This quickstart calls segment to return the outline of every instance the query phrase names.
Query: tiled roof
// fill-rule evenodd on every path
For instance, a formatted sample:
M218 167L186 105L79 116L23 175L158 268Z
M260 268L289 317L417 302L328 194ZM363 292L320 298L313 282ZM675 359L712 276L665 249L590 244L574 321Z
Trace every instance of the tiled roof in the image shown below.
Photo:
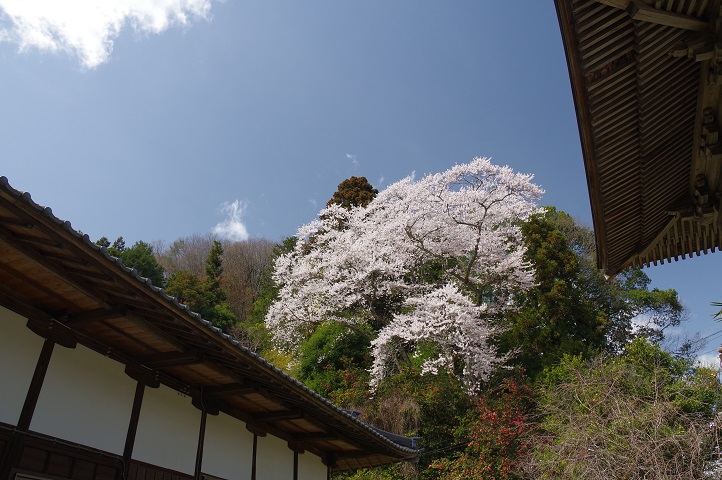
M52 213L52 209L36 204L30 195L11 188L6 177L0 177L0 304L29 318L36 331L45 332L53 329L58 339L69 338L123 362L137 375L161 382L197 400L202 397L204 405L211 405L246 422L250 429L279 436L298 448L311 451L341 470L376 466L416 457L419 453L414 440L382 431L361 421L349 412L335 406L222 331L113 256Z

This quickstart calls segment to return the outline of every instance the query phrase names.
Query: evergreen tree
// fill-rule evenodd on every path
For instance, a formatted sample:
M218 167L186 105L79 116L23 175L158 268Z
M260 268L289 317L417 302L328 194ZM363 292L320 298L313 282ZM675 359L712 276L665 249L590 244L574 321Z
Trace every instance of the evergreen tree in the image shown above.
M126 248L125 242L122 236L118 237L111 245L107 237L104 236L95 242L98 246L105 247L109 255L120 258L127 267L134 268L140 276L150 279L154 285L162 288L166 286L165 271L157 261L153 247L149 244L143 241L137 241L131 248Z
M215 241L206 259L205 276L202 281L189 272L181 270L170 277L166 291L170 295L174 296L198 313L205 319L210 321L216 326L228 333L237 323L237 319L226 301L226 297L221 287L221 276L223 272L222 262L223 248L219 241Z
M570 216L553 208L534 215L521 226L526 250L525 259L533 265L535 273L535 287L516 295L520 307L507 315L508 329L499 336L497 341L502 351L515 354L513 362L526 369L528 374L534 375L547 366L556 365L566 353L590 358L600 352L618 353L635 337L644 337L655 342L661 341L666 328L681 321L683 309L675 290L649 289L650 278L639 269L634 269L607 280L600 269L596 269L593 233L590 229L576 224Z
M226 296L221 286L221 277L223 273L222 259L223 253L223 247L220 241L214 240L210 251L206 259L205 266L205 272L204 285L207 293L210 297L210 301L216 304L220 304L226 301Z
M135 268L139 275L150 279L154 285L163 288L166 282L165 277L165 273L163 269L158 263L154 254L153 246L143 241L138 241L131 247L126 249L122 252L120 257L127 266Z
M378 195L378 190L372 187L365 177L357 177L353 176L339 183L337 190L333 195L331 199L327 202L327 206L335 205L339 205L344 208L349 209L355 206L366 206Z

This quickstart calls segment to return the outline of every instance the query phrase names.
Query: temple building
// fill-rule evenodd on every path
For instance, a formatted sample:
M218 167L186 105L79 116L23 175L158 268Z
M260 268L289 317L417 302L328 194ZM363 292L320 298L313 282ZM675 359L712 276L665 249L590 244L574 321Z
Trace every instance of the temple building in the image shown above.
M722 245L720 206L722 199L722 140L720 133L722 74L722 20L720 3L705 0L555 0L570 75L582 146L596 239L599 265L610 276L628 268L667 262L714 251Z
M35 203L28 194L13 189L5 177L0 177L0 428L0 479L180 480L184 479L318 480L330 478L331 472L378 466L418 457L415 439L389 434L359 421L352 413L336 407L228 336L126 266L45 208Z

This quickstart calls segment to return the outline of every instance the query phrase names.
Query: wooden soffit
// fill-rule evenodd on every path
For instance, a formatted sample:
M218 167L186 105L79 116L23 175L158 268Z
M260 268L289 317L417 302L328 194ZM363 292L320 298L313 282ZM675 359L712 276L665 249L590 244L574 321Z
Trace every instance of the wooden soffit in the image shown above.
M722 144L719 136L720 92L722 85L722 30L719 1L698 0L640 1L618 0L555 0L569 70L582 146L596 238L599 266L610 276L631 267L641 267L717 250L722 246L720 222Z

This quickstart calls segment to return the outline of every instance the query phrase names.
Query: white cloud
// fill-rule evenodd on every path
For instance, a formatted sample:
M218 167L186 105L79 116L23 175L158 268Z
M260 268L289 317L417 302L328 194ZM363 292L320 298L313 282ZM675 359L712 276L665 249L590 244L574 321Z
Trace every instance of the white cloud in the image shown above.
M346 153L346 159L350 160L353 165L357 167L359 166L359 163L356 155L348 153Z
M383 185L385 181L385 177L383 176L381 176L378 180L377 184L380 186L382 186Z
M246 207L246 203L236 200L231 203L226 202L221 206L220 211L226 214L227 218L222 222L218 223L212 230L212 233L224 239L235 241L243 241L248 239L249 235L245 225L242 221L242 217Z
M6 0L0 0L0 41L16 43L21 52L32 49L53 53L67 53L77 56L84 67L92 69L106 61L112 53L113 41L127 24L140 33L161 33L172 25L188 25L193 18L209 18L210 0Z
M309 202L311 206L315 209L317 209L318 205L318 202L313 198L309 198Z

